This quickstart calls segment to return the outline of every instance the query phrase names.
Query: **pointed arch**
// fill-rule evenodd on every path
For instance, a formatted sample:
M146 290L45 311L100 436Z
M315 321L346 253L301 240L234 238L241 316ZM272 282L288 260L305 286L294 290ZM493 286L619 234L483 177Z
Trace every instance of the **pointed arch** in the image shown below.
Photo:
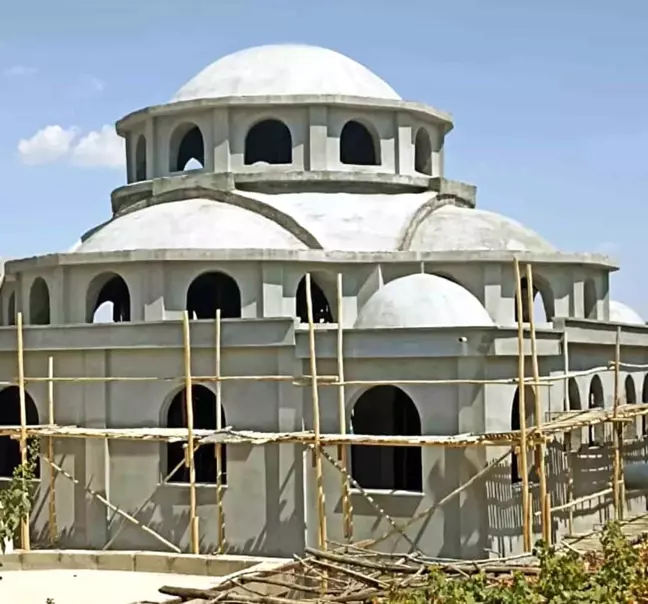
M217 271L212 271L201 274L192 281L187 291L186 298L186 307L189 313L190 319L214 319L216 315L216 310L221 309L221 318L240 318L242 313L241 296L237 282L227 274Z
M351 450L351 465L353 477L363 488L423 492L421 447L393 447L352 445ZM351 420L352 432L358 434L421 435L421 420L417 409L411 398L400 388L393 386L376 386L364 392L359 398L352 409Z

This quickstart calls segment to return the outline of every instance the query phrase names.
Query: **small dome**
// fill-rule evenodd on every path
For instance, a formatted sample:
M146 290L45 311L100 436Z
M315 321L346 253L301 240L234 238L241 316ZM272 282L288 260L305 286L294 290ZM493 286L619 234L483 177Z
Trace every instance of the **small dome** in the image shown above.
M609 305L609 312L610 322L619 323L642 325L646 324L642 318L635 310L623 303L618 301L610 300Z
M544 252L554 252L555 248L536 233L513 220L501 215L484 210L458 207L449 205L432 212L417 228L412 239L409 249L419 251L455 251L498 250Z
M305 245L293 235L274 222L258 214L239 207L203 199L192 199L151 206L122 216L109 222L94 233L80 245L75 246L72 251L76 253L145 249L257 249L261 248L280 249L308 249Z
M393 280L373 294L361 310L354 326L360 328L411 328L469 326L490 326L494 324L486 310L477 298L463 287L447 279L432 274L415 274Z
M236 96L310 95L330 95L353 96L400 100L400 96L384 81L364 66L341 54L328 49L306 45L284 44L255 47L230 54L211 64L183 86L173 98L172 102L206 98L218 98Z

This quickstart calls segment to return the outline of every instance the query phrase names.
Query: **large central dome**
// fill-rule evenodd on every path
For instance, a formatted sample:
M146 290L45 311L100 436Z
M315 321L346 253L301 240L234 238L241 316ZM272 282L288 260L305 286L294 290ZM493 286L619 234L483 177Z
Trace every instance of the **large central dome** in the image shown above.
M400 100L400 96L384 81L364 66L341 54L328 49L307 45L286 44L252 47L226 56L211 64L183 86L173 98L171 102L208 98L218 98L234 96L308 95L338 95Z

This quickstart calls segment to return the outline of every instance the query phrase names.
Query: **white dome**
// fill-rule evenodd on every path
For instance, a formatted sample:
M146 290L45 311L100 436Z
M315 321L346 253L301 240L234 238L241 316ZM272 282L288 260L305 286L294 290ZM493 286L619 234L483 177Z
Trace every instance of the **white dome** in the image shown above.
M258 214L236 206L202 199L187 200L156 205L127 214L107 223L80 245L75 246L71 251L78 252L101 252L142 249L250 249L270 248L279 249L308 249L305 245L289 232L274 222Z
M494 324L487 311L476 297L463 287L447 279L432 274L415 274L393 280L377 291L362 308L355 323L356 328L411 328L469 326L490 326Z
M417 228L408 249L419 251L458 251L499 250L545 252L554 252L555 248L532 230L528 229L517 222L504 216L484 210L465 208L448 205L432 212Z
M609 305L609 313L610 321L616 323L644 325L646 324L642 318L635 310L623 303L615 300L610 300Z
M173 98L172 102L206 98L218 98L234 96L308 95L335 95L368 97L397 100L401 97L384 81L364 66L341 54L328 49L306 45L284 44L255 47L230 54L211 64L183 86Z

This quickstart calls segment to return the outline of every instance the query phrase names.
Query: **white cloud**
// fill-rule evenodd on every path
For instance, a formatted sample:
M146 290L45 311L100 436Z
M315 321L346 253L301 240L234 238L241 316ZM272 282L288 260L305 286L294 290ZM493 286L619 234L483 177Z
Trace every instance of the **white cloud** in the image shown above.
M23 65L13 65L5 68L3 72L5 76L14 77L22 77L31 75L36 74L38 70L34 67L27 66Z
M76 128L65 129L59 125L50 125L38 131L30 138L20 140L18 144L18 151L23 162L29 165L35 165L49 163L53 162L67 155L70 151L73 141L77 134Z
M125 160L125 144L123 139L117 135L114 128L108 125L104 125L100 130L90 132L83 136L74 146L71 152L71 158L74 164L85 166L96 166L116 168L124 166Z

